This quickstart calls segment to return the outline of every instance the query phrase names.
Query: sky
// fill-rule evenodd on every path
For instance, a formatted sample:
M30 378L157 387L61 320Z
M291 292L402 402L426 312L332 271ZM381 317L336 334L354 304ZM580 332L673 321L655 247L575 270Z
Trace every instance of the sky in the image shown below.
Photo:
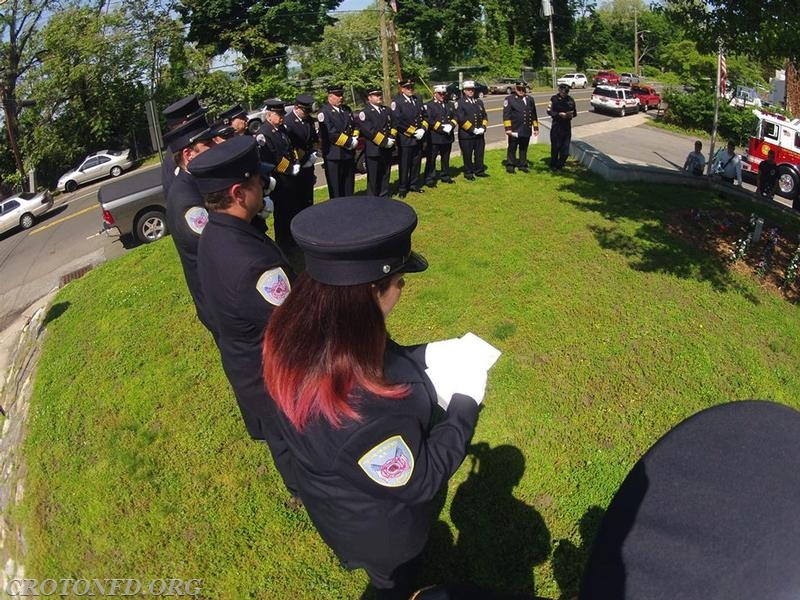
M361 10L367 7L374 0L344 0L337 9L337 11L356 11Z

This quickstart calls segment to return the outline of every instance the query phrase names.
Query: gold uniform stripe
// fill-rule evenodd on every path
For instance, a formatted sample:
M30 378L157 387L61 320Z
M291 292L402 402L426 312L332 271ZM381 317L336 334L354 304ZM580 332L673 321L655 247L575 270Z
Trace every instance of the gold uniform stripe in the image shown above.
M349 139L349 136L348 136L343 133L341 133L337 139L335 143L335 145L339 146L343 146L348 143Z

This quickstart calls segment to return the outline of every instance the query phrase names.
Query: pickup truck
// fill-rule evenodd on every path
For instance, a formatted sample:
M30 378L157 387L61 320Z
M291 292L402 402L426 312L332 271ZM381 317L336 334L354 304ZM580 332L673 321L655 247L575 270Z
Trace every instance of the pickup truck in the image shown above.
M661 97L652 86L641 84L631 85L631 91L635 97L639 99L640 103L640 110L645 112L652 108L659 108L661 101Z
M102 212L103 232L116 228L121 236L132 235L142 243L149 243L162 238L168 233L166 218L166 202L161 179L161 169L156 167L134 173L126 177L114 180L101 187L97 194Z

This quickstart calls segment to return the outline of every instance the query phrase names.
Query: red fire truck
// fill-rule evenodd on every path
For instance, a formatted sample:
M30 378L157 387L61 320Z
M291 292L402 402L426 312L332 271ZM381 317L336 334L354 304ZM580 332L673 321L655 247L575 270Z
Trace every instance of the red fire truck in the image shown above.
M779 170L779 179L775 190L776 194L792 200L794 209L800 209L800 119L791 119L786 116L757 109L752 112L758 119L756 130L750 139L748 148L742 156L743 176L753 178L757 175L760 163L766 158L769 151L774 149Z

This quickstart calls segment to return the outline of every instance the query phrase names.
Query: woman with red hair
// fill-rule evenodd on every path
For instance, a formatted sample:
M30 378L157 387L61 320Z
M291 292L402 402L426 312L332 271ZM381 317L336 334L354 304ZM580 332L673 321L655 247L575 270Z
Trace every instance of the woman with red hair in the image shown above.
M478 417L478 400L464 393L454 393L445 413L438 407L436 392L425 374L425 346L403 348L387 338L385 319L399 299L405 282L404 275L428 268L425 259L411 250L411 234L418 220L411 206L388 198L351 197L334 199L306 209L292 220L292 233L305 255L307 270L298 277L288 298L274 311L264 339L264 373L270 394L280 409L279 422L296 463L298 492L318 532L348 569L364 568L380 598L409 598L411 561L420 555L427 540L433 514L433 501L463 461Z

